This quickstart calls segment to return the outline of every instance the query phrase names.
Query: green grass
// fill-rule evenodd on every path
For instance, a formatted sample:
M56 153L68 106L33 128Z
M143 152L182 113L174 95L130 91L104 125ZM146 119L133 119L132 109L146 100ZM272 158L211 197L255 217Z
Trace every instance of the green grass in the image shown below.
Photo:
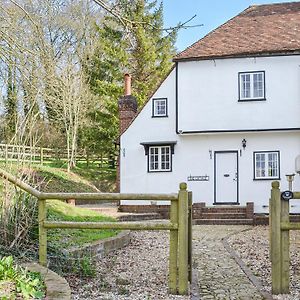
M16 163L9 163L6 167L4 163L0 163L0 167L5 169L9 172L15 174L21 169L26 169L25 173L32 172L34 180L30 184L36 186L38 183L38 189L47 192L98 192L98 189L89 181L105 180L106 176L109 177L108 181L113 181L115 177L115 170L100 170L97 164L92 164L88 169L84 163L79 164L73 171L68 173L61 162L41 166L39 164L27 166L25 165L21 166ZM75 246L79 246L116 235L119 231L113 230L72 229L54 229L48 231L48 236L49 246L54 248L63 249ZM75 207L61 201L52 200L47 202L48 214L48 219L60 221L87 222L102 222L106 221L110 222L117 221L113 218L101 215L97 212L83 208ZM0 179L0 195L2 194L3 186L3 181Z
M102 192L115 192L116 186L115 184L116 180L116 169L111 167L105 162L101 167L99 162L95 161L97 162L90 163L88 167L85 162L77 162L76 167L72 169L72 173L77 175L86 180L94 185ZM60 161L49 162L45 163L49 170L54 169L66 170L66 165L64 161Z
M35 166L34 169L38 178L44 182L42 185L41 190L45 192L96 192L98 191L96 187L86 179L72 172L68 173L66 170L58 168L46 166Z
M10 162L6 165L4 161L0 161L0 168L2 168L13 174L17 173L17 170L22 168L35 171L33 172L38 183L41 183L41 189L46 192L94 192L98 190L102 192L115 192L116 186L115 184L116 180L116 169L111 167L106 163L100 166L99 162L90 163L88 167L85 162L77 162L77 166L68 173L66 163L63 161L45 161L43 165L36 163L24 163L21 165L16 162ZM0 190L2 187L0 183Z
M54 229L48 231L48 239L50 243L55 247L57 246L61 248L69 248L75 246L81 246L88 243L110 237L114 236L119 232L116 230L72 229ZM82 208L75 207L57 200L47 201L48 215L48 220L62 221L85 222L112 222L117 221L113 218L101 215L94 211Z

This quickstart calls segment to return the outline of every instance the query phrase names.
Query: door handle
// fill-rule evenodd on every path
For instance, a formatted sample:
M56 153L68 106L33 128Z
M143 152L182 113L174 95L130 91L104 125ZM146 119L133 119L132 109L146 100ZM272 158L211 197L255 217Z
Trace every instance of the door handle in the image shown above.
M224 177L229 177L231 175L227 174L224 174Z

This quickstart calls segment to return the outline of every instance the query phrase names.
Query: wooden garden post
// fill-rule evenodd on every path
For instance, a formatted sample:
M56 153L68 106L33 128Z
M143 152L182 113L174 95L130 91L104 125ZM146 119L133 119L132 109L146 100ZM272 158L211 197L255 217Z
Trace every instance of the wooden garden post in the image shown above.
M273 249L272 246L272 199L270 196L269 201L269 254L270 262L272 262L273 253L272 250Z
M176 230L170 230L170 243L169 264L169 292L172 294L177 294L177 282L178 274L177 270L178 264L178 229ZM178 201L171 201L170 214L170 220L172 224L178 224Z
M46 206L46 200L42 200L38 199L38 214L39 234L39 262L42 266L46 267L47 265L47 230L44 226L44 221L46 221L46 213L47 215Z
M290 264L290 243L289 230L285 230L281 231L281 293L285 294L289 293L290 272L289 268ZM283 200L282 198L281 203L281 223L283 222L288 223L289 221L289 200Z
M189 274L189 281L191 284L192 280L192 216L193 212L192 205L192 193L190 190L188 193L188 256Z
M271 199L271 229L270 227L271 233L271 252L272 258L271 256L272 272L272 294L281 294L281 255L282 257L281 248L281 229L280 225L281 213L281 203L279 185L279 181L272 182Z
M179 241L178 246L179 250L178 253L179 257L178 262L179 280L178 285L178 291L180 295L186 295L188 292L188 198L187 183L180 183L179 200L179 210L178 223L179 227L178 232L178 236Z

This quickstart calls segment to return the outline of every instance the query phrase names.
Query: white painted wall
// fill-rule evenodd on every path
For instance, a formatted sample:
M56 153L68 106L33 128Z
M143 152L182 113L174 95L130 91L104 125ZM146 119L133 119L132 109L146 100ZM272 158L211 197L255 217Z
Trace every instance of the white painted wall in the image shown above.
M286 56L211 60L184 62L178 63L178 74L179 130L188 131L223 130L256 129L283 128L300 128L300 56ZM246 72L248 71L265 71L266 101L238 102L238 72Z
M240 150L242 155L238 157L239 161L239 197L241 206L251 201L255 203L255 212L268 212L268 203L270 195L271 180L253 181L253 151L280 151L281 183L283 189L287 189L285 174L294 172L294 159L300 152L300 131L288 132L268 132L209 134L177 135L175 131L176 118L175 113L175 71L174 69L152 98L168 97L168 118L152 118L152 101L148 102L139 115L121 137L120 159L121 163L121 192L145 193L163 193L176 192L180 182L187 181L188 175L209 175L209 182L188 182L188 189L193 191L193 202L205 202L211 206L214 201L214 159L210 157L209 151ZM234 129L241 128L300 127L300 101L299 84L294 81L299 79L299 57L279 57L271 58L257 59L256 63L265 63L266 68L267 102L237 103L237 71L263 70L261 64L256 69L254 59L245 59L245 67L240 60L228 60L217 61L217 68L210 61L181 63L185 66L179 66L179 84L180 100L186 102L185 106L193 106L188 110L182 111L183 106L180 102L180 110L183 115L179 124L183 130L193 130L201 128L192 126L201 126L207 129ZM140 142L158 142L160 141L176 141L172 172L152 173L147 172L147 157ZM200 66L215 70L221 74L221 64L226 69L235 71L218 80L214 72L210 72L211 80L201 81ZM234 85L228 83L221 89L210 89L211 93L206 95L209 82L223 82L224 77L232 78ZM285 81L283 74L278 74L280 68L279 61L286 61L289 66L289 75ZM300 200L292 202L292 212L300 212ZM300 178L297 174L294 185L295 190L300 190ZM275 92L271 90L268 74L273 78ZM241 142L244 137L247 141L247 147L243 151ZM147 202L122 201L122 204L138 204ZM284 113L287 109L292 118L284 118ZM210 109L198 104L193 102L199 101L208 105ZM286 88L288 92L282 93L277 86ZM212 104L213 100L219 103L223 102L222 109L216 104ZM270 70L274 70L278 77L277 80ZM273 111L271 103L278 103ZM218 113L210 113L212 109L217 109ZM221 97L221 90L228 96ZM195 95L195 90L199 92L199 99ZM275 66L267 66L266 61ZM190 89L185 85L190 81ZM234 66L235 61L240 67ZM277 97L284 94L286 97Z
M178 185L177 178L174 179L174 172L152 173L147 173L147 156L145 155L144 148L140 143L145 142L174 141L178 140L175 127L175 68L152 97L155 98L168 98L168 118L152 118L152 99L148 102L129 128L125 131L121 137L120 156L120 179L121 177L120 186L121 192L158 192L173 192L177 190ZM130 202L129 204L138 204ZM178 148L176 144L175 149ZM173 165L176 170L175 164ZM161 182L164 184L159 184Z

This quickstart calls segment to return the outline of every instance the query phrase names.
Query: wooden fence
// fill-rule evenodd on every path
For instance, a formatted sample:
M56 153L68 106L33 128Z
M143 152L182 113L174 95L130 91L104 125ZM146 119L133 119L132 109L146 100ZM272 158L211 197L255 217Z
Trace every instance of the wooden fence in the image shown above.
M62 161L67 160L68 155L66 149L62 149L56 148L58 149L49 148L34 146L18 145L8 144L0 144L0 159L7 161L23 161L38 162L42 164L46 162L53 161ZM106 157L101 157L92 155L87 158L83 151L79 151L76 156L76 161L88 161L86 160L94 161L98 161L101 167L109 162L109 159Z
M269 222L270 226L270 255L272 270L272 294L285 294L289 293L290 283L290 243L289 230L300 230L300 223L290 223L289 214L289 199L300 199L300 192L294 192L288 191L280 192L280 185L278 181L274 181L272 184L272 190L271 190Z
M39 243L39 261L41 265L47 266L47 231L56 228L89 229L152 230L170 230L169 267L169 287L170 293L184 295L188 293L188 282L191 282L192 274L192 193L188 192L186 183L181 183L180 188L178 193L170 194L131 194L109 193L46 193L38 191L29 185L23 182L14 176L0 169L0 176L14 184L16 186L37 198L38 202ZM71 199L112 201L119 200L130 200L134 201L143 200L166 201L171 202L170 211L170 218L169 222L74 222L48 221L46 217L46 200L50 201L54 199L65 200Z

